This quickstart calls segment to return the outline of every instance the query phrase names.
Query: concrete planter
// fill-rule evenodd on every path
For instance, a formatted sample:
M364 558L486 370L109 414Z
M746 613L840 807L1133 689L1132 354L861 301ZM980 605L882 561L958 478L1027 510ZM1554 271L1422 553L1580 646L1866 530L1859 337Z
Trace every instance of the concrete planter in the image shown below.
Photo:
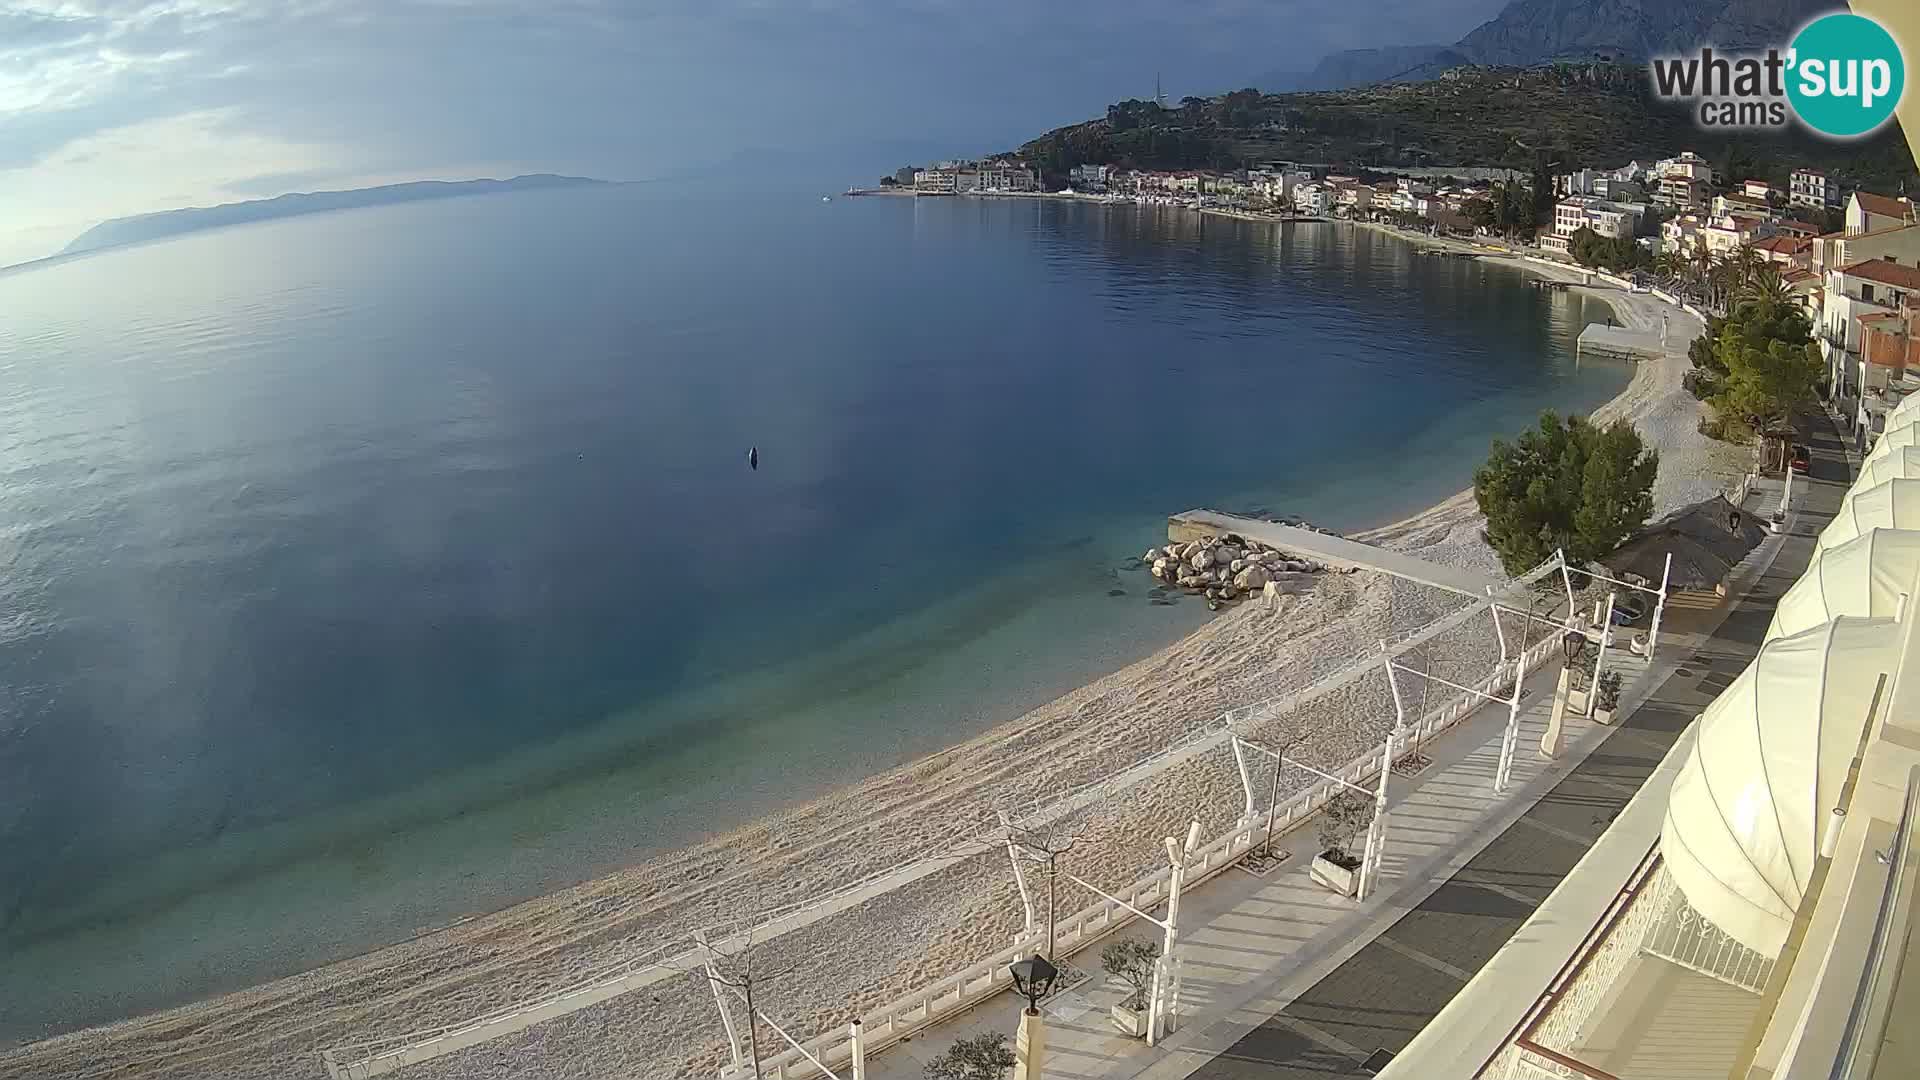
M1611 709L1601 708L1596 708L1594 715L1594 719L1599 723L1603 725L1612 725L1615 715L1615 711Z
M1587 705L1587 691L1570 689L1567 694L1567 706L1569 711L1577 713L1585 713Z
M1113 1025L1124 1034L1137 1038L1142 1038L1146 1035L1147 1013L1144 1009L1136 1010L1128 1007L1123 1003L1117 1003L1111 1007L1110 1016Z
M1359 882L1359 867L1349 869L1329 859L1324 851L1315 857L1310 867L1310 875L1313 880L1342 895L1350 897L1356 896Z

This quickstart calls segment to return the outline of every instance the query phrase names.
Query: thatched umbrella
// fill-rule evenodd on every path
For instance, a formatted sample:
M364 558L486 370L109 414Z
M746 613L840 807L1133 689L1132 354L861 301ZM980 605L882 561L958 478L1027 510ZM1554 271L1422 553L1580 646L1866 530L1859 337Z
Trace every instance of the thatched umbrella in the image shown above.
M1601 562L1619 577L1634 575L1655 585L1661 581L1667 555L1673 555L1672 573L1668 581L1670 591L1711 590L1722 584L1730 572L1769 533L1765 523L1753 514L1736 508L1723 497L1718 496L1677 510L1645 527Z

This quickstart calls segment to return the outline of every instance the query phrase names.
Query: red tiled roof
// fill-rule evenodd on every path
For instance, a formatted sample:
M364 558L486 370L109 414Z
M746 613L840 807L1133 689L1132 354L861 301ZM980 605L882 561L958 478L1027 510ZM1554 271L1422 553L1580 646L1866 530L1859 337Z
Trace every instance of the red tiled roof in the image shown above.
M1856 191L1855 196L1859 199L1862 209L1871 214L1902 219L1907 219L1912 215L1914 208L1912 204L1893 198L1863 191Z
M1810 243L1803 239L1791 236L1777 236L1763 240L1757 241L1751 246L1761 251L1790 255L1799 253L1810 247Z
M1907 266L1883 259L1873 259L1842 267L1841 272L1853 276L1900 288L1920 290L1920 268Z

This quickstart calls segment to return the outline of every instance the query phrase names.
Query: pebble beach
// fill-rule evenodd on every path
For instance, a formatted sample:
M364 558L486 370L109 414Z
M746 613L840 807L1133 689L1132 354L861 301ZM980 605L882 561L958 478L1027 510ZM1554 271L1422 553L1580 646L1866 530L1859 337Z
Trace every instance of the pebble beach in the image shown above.
M320 1049L435 1028L550 993L611 966L689 941L697 930L829 891L875 872L937 854L1058 792L1111 775L1208 724L1226 710L1286 695L1358 658L1369 642L1427 623L1460 605L1457 597L1367 571L1320 575L1273 610L1254 602L1228 609L1180 642L970 740L696 846L344 962L210 1000L0 1053L0 1078L155 1077L321 1077ZM811 1035L1002 947L1021 926L1020 902L1003 852L989 851L759 946L755 961L782 972L759 1004L795 1034ZM691 972L395 1074L407 1078L711 1076L723 1057L723 1036L706 980ZM1597 421L1629 420L1662 456L1655 515L1716 494L1738 477L1745 451L1714 443L1696 431L1701 408L1680 386L1698 319L1648 295L1593 288L1628 328L1658 332L1665 316L1671 345L1661 361L1640 363L1625 391L1592 414ZM1198 817L1211 837L1236 817L1243 797L1230 753L1220 751L1194 758L1071 816L1073 873L1112 888L1153 866L1162 838ZM1372 676L1268 722L1251 733L1323 766L1338 766L1382 738L1393 716L1384 679ZM1357 537L1454 566L1497 572L1470 493L1461 493L1421 513ZM1496 655L1491 627L1470 625L1433 644L1434 673L1462 682L1485 671ZM1062 890L1063 911L1085 906L1086 895ZM1514 260L1527 271L1551 277L1558 272Z

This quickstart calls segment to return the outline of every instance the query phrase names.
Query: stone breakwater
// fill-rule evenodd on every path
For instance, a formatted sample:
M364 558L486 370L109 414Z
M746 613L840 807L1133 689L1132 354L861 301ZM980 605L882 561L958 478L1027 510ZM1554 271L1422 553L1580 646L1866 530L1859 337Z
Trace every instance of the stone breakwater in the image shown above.
M1209 536L1186 542L1178 542L1147 550L1140 559L1156 579L1195 595L1205 595L1212 610L1265 591L1271 585L1288 592L1305 585L1314 574L1327 572L1329 567L1263 543L1230 533L1217 538Z

